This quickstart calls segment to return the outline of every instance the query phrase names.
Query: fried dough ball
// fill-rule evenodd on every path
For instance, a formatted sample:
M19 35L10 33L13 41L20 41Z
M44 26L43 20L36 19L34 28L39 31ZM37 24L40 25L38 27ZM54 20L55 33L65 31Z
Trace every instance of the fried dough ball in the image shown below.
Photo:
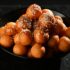
M14 22L8 22L5 26L6 28L10 28L14 29L16 25L16 23Z
M66 30L66 36L70 38L70 28L69 26Z
M60 35L61 36L65 35L66 30L67 28L65 24L59 19L58 18L54 18L56 19L56 26L55 30L56 28L55 33Z
M42 12L43 12L39 18L39 21L46 22L51 21L53 24L55 21L54 15L52 11L48 9L43 9Z
M16 44L20 44L21 43L19 39L20 39L20 33L19 33L15 35L14 38L14 43Z
M44 9L43 8L42 13L47 13L47 14L52 16L53 18L54 16L53 12L49 9Z
M70 49L70 39L68 37L64 36L62 36L59 41L59 44L58 49L63 52L68 52Z
M34 58L42 58L45 53L45 47L41 46L41 45L36 43L36 44L33 45L31 49L31 53Z
M55 26L55 18L50 15L47 14L49 13L43 13L39 18L39 19L36 26L39 27L45 31L43 32L49 32L49 34L52 34L53 33L55 29L54 30Z
M38 27L39 27L46 30L49 28L49 30L52 26L53 24L54 26L55 20L54 15L51 10L48 9L44 9L43 8L42 13L39 18L39 19L35 24L35 28Z
M41 7L40 6L36 4L33 4L29 6L26 11L26 15L32 20L33 19L38 19L42 12Z
M21 45L22 44L15 44L13 48L13 53L17 55L22 56L26 54L27 50L27 48L26 47Z
M19 43L25 46L30 45L32 41L32 38L30 30L26 29L22 29L24 30L22 31L16 35L15 34L14 41L16 44L20 44Z
M9 36L14 35L17 33L16 30L16 23L14 22L8 22L6 25L0 28L0 35L11 35Z
M31 29L31 22L27 16L26 15L25 13L24 15L20 16L18 20L16 22L16 28L19 33L22 29L22 28L25 29L27 29L25 28Z
M43 44L45 41L44 32L42 30L37 28L37 29L34 30L34 38L35 42L40 43L38 44Z
M55 18L63 22L63 20L60 16L56 15Z
M51 22L45 23L45 24L43 23L43 24L42 23L39 23L37 27L41 29L44 31L44 33L49 33L50 36L51 36L55 34L55 24L52 23ZM44 24L44 25L43 24Z
M28 57L31 57L29 58L33 57L30 49L28 52ZM42 45L41 49L45 54L46 49L45 51L45 46L44 48Z
M0 41L1 45L5 48L9 48L13 45L13 41L12 37L11 37L7 35L3 35L2 37L1 35Z
M59 42L59 36L57 35L53 35L55 36L52 36L48 42L48 46L51 48L54 48L58 46Z
M23 32L21 32L21 34L20 39L22 44L25 45L30 45L32 41L32 36L30 31L28 30L23 30Z
M16 30L16 23L14 22L8 22L5 26L5 30L6 34L12 36L10 35L15 35L17 33Z

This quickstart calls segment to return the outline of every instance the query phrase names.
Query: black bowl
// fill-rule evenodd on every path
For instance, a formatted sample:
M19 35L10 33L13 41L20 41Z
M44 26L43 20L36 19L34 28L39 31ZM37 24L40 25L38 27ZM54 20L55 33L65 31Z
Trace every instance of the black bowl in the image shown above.
M25 11L25 8L21 8L23 9L19 9L15 10L3 15L4 16L1 16L0 22L0 26L2 26L6 24L6 23L12 21L16 21L24 12L25 14L26 9ZM21 56L17 56L7 49L6 49L2 47L0 47L4 52L8 54L8 56L12 57L10 58L14 57L16 61L17 59L19 61L20 60L24 60L25 58L26 62L28 60L34 60L35 61L35 59L32 59L27 57ZM60 17L64 18L66 17L62 14L56 11L54 11L52 12L56 15L62 16ZM42 59L37 59L36 61L39 60L40 60Z

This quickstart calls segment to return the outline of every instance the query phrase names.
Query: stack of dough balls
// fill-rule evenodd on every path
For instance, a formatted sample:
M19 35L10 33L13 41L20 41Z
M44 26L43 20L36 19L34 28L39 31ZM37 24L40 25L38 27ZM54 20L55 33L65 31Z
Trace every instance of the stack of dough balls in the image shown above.
M54 15L52 11L49 9L42 9L41 6L40 6L36 4L33 4L31 5L27 8L26 13L24 13L14 22L10 21L12 22L9 22L3 26L1 27L0 28L0 44L2 47L7 49L7 48L12 50L13 54L17 55L18 56L22 56L32 58L40 58L48 56L51 56L48 54L52 54L53 50L55 53L60 52L66 53L70 51L70 27L67 27L64 23L61 17L57 15Z

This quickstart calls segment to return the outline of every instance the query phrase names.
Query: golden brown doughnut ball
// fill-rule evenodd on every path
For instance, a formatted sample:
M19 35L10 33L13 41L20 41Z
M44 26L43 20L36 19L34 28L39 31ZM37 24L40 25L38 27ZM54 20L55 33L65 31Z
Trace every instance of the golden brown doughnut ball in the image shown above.
M7 35L3 35L2 37L1 35L0 41L1 45L5 48L9 48L13 45L13 41L12 37L11 37Z
M35 29L34 32L34 39L36 43L43 44L45 42L44 33L41 29Z
M27 46L27 45L31 45L32 39L31 31L27 29L24 29L20 34L20 36L21 44Z
M16 30L14 30L10 28L11 29L6 29L5 31L6 33L4 34L11 36L15 35L17 33Z
M65 35L70 38L70 27L67 27L66 32L66 34Z
M63 21L63 20L60 16L56 15L55 18L61 21L62 23Z
M33 25L34 27L33 26L34 30L36 29L40 29L44 31L46 33L50 30L48 29L49 27L47 23L42 23L38 21Z
M55 27L56 32L55 30L56 34L59 34L61 36L65 35L66 30L67 28L65 24L60 20L56 18L55 17L56 21L56 29Z
M40 15L42 16L39 17L39 23L42 23L44 25L48 23L49 22L53 22L53 18L50 16L46 14L48 13L44 13Z
M29 6L26 11L26 15L31 19L38 19L42 12L41 7L40 6L36 4L33 4Z
M48 9L43 9L42 12L43 12L39 18L39 21L43 21L41 22L46 21L46 22L50 21L54 23L55 21L54 15L52 11Z
M31 49L31 53L34 58L42 58L44 56L45 52L45 47L42 47L39 43L38 45L37 43L33 45Z
M68 37L64 36L62 36L59 41L59 44L58 49L63 52L68 52L70 49L70 39Z
M34 24L34 29L39 28L39 29L43 29L45 32L48 31L48 22L47 22L43 20L41 23L41 21L37 21L35 25Z
M22 29L22 28L25 29L27 29L25 28L31 29L31 22L27 16L26 15L25 13L24 15L20 16L18 20L16 22L16 28L19 33Z
M29 58L33 58L31 51L31 50L30 48L27 55ZM41 49L45 54L46 49L45 51L45 47L41 47Z
M52 16L47 13L43 13L39 18L37 25L39 27L40 27L42 30L43 28L46 33L48 30L49 34L52 34L53 33L55 29L54 30L55 26L55 20L54 16Z
M54 18L54 16L53 12L49 9L44 9L43 8L42 13L47 13L49 15L53 16Z
M17 55L22 56L26 54L27 50L27 48L26 47L21 45L22 44L15 44L13 48L13 53Z
M48 46L52 48L54 48L58 46L59 42L59 36L57 35L53 35L55 36L52 36L48 42Z
M8 22L5 26L6 28L10 28L14 29L16 25L16 23L14 22Z
M12 36L10 35L15 35L17 33L16 30L16 23L14 22L8 22L5 26L5 30L6 34Z
M21 43L20 40L20 33L17 33L14 37L14 43L16 44L20 44Z
M19 33L14 37L14 42L17 43L15 44L20 43L25 46L30 45L32 41L32 36L30 30L26 29L22 29L24 30Z

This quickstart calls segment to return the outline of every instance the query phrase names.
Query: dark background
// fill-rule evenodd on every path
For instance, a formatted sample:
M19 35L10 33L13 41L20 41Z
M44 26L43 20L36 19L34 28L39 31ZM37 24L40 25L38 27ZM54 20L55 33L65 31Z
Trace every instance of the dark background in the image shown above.
M33 3L36 3L42 6L43 7L52 9L60 12L69 17L70 15L70 4L69 0L0 0L0 13L3 14L12 10L13 9L19 8L22 7L26 7Z
M28 3L35 3L36 2L41 4L42 1L43 3L46 2L49 4L70 4L69 1L70 0L0 0L0 5L14 5L19 4L20 1L22 4L28 5Z
M36 3L42 6L42 8L47 8L60 12L64 14L65 16L70 17L70 4L69 0L0 0L0 16L1 16L13 10L20 8L28 7L30 4L35 3ZM4 68L8 70L12 70L19 69L20 70L30 68L33 66L35 70L36 69L38 68L39 70L42 69L44 70L46 67L46 70L59 70L60 68L60 63L59 65L60 61L61 60L53 59L45 62L44 60L43 64L44 62L44 66L40 61L39 65L39 67L37 63L33 64L29 64L31 63L27 64L23 62L18 63L20 62L15 62L15 60L12 60L12 57L5 57L9 55L5 54L5 52L1 51L0 52L1 56L0 54L0 70L1 70L2 67L2 70L4 69ZM64 70L63 67L62 69ZM68 70L67 68L66 70ZM64 62L63 63L64 65ZM31 67L28 67L29 66Z

